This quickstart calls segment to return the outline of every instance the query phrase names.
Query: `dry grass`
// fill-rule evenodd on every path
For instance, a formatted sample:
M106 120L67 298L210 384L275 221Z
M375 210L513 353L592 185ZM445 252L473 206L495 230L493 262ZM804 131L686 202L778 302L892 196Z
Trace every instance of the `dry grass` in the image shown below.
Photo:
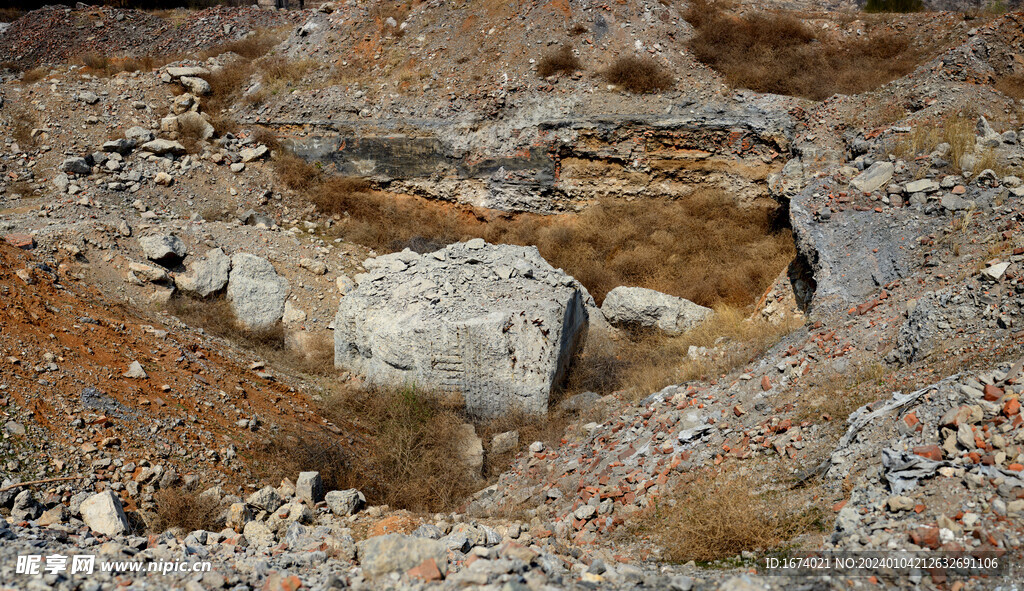
M0 10L0 22L12 22L18 19L25 12L19 8L7 7L2 7Z
M922 0L867 0L864 9L865 12L874 13L906 13L922 11L924 7Z
M324 214L336 215L342 220L331 229L335 236L382 251L398 251L408 247L419 252L429 252L450 243L480 237L492 243L535 245L546 260L580 280L600 303L608 291L619 285L641 286L682 297L706 306L722 304L745 306L756 300L795 255L789 230L779 226L774 208L739 208L726 193L715 190L703 190L675 201L640 200L632 202L608 200L579 213L559 216L509 215L494 217L494 213L439 204L415 198L398 198L372 191L363 180L326 175L321 168L285 154L274 162L279 180L290 189L299 191Z
M265 55L275 46L282 42L288 34L290 27L282 27L270 29L261 29L244 38L219 45L207 50L200 55L199 59L205 60L210 57L215 57L227 53L233 53L249 61L257 59Z
M177 56L163 56L159 57L151 56L130 56L114 57L92 52L80 56L78 60L90 73L100 76L112 76L122 72L152 71L175 60Z
M240 100L251 78L258 70L256 62L262 58L285 38L288 32L286 28L262 29L245 38L217 46L199 55L201 60L232 52L241 58L226 64L222 69L203 77L211 86L212 93L205 101L205 111L217 115L229 109ZM258 92L246 97L247 102L254 104L262 102L267 96L267 92Z
M268 442L257 447L255 460L250 465L255 477L260 481L272 486L277 486L284 478L293 479L302 471L319 471L326 490L344 490L352 488L360 488L365 485L358 477L358 472L354 467L350 448L344 446L339 438L324 432L316 432L308 428L294 426L289 429L283 429L274 434Z
M351 423L370 438L368 449L357 469L361 472L360 487L370 503L383 503L394 507L420 511L440 511L452 508L481 484L479 477L472 475L459 459L459 429L466 421L462 408L462 401L435 396L411 388L340 391L325 403L323 411L337 423Z
M200 149L204 141L203 137L204 127L199 121L190 118L183 121L178 120L178 139L189 153L197 153Z
M976 140L976 125L977 117L967 114L960 113L951 115L940 121L922 121L913 126L912 130L893 147L893 153L900 158L911 159L931 153L940 143L948 143L950 147L949 160L956 169L960 169L963 156L973 152Z
M923 57L912 49L907 38L891 31L872 32L862 37L850 38L820 34L792 15L771 13L756 13L739 16L728 15L720 3L707 0L694 0L685 18L697 29L689 47L697 59L720 72L730 85L759 91L821 100L836 93L853 94L870 90L912 71Z
M668 337L653 333L632 334L618 340L611 340L598 334L589 338L575 360L566 388L569 395L590 390L603 395L619 391L628 399L639 399L670 385L697 379L715 379L761 356L784 336L800 326L802 321L794 317L780 324L774 324L758 317L747 319L747 310L729 306L717 306L713 318L683 335ZM688 353L691 346L714 350L713 355L689 359Z
M157 491L154 495L156 520L150 524L151 532L156 533L161 533L172 527L179 527L188 532L197 530L218 531L224 526L219 520L220 514L219 501L211 496L201 496L201 491L198 485L187 486L167 488Z
M644 56L625 56L617 59L603 74L607 81L635 94L653 93L671 88L674 83L672 76L656 59Z
M679 487L648 516L644 524L653 537L665 549L665 558L673 562L699 561L704 562L733 558L745 551L762 551L776 548L801 534L823 530L824 513L817 507L801 507L792 494L758 492L746 477L705 471Z
M555 51L547 54L538 62L537 72L539 76L545 78L557 74L571 74L578 70L582 69L582 65L578 58L573 53L572 48L568 45L564 45Z
M41 67L37 67L24 71L20 80L22 84L32 84L41 80L46 76L49 70Z
M4 109L7 111L11 126L11 136L21 147L34 146L36 142L32 135L32 131L38 123L35 111L28 108L24 105L14 105Z
M285 329L279 324L263 331L249 331L239 327L229 303L220 297L201 300L179 296L168 303L166 311L191 326L200 327L212 334L230 341L253 353L270 364L308 375L333 375L333 342L323 341L313 341L306 344L306 351L297 351L288 346Z

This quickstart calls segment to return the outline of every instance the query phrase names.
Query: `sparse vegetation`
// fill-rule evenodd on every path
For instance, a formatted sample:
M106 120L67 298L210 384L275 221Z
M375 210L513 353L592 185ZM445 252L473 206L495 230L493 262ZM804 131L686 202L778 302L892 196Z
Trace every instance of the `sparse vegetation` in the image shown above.
M922 56L910 46L909 38L888 29L870 32L865 36L848 37L818 33L793 15L762 12L737 16L726 13L721 3L713 0L694 0L685 18L695 27L696 33L690 42L690 48L697 59L720 72L730 85L762 92L799 96L820 100L837 93L850 94L867 91L908 73L918 64Z
M6 109L11 126L11 137L23 147L35 145L35 139L32 135L32 131L38 123L35 113L24 105L14 105Z
M574 54L571 47L567 45L564 45L557 50L546 55L539 61L537 69L538 76L545 78L557 74L571 74L578 70L582 69L582 65L579 60Z
M288 188L300 192L324 214L336 215L340 221L332 230L336 236L383 251L398 251L408 247L424 253L458 241L481 237L490 242L537 246L544 258L580 280L600 303L607 292L618 285L636 285L676 295L707 306L726 304L744 306L755 300L794 256L790 232L775 221L775 208L755 207L739 208L725 192L704 189L678 201L606 201L590 207L581 213L560 216L508 215L498 217L466 207L445 206L415 198L389 196L371 190L364 180L332 176L294 156L284 155L274 161L278 177Z
M653 93L671 88L674 83L672 76L665 67L653 58L637 56L625 56L618 59L603 73L607 81L633 93L640 94Z
M21 82L23 84L32 84L44 78L47 74L48 70L42 67L38 67L27 70L22 73Z
M81 56L78 61L92 74L102 76L112 76L122 72L152 71L174 60L173 56L164 56L159 58L152 56L132 56L114 57L92 52Z
M227 339L253 352L266 361L295 371L311 375L328 375L333 373L333 340L325 338L304 343L302 347L289 346L284 329L279 325L263 331L250 331L240 328L235 320L235 316L228 302L222 298L211 298L200 300L187 297L176 297L169 302L166 311L192 326L200 327L219 337Z
M669 385L697 379L715 379L763 354L783 337L800 326L801 321L795 317L777 325L759 318L749 319L747 309L723 305L716 308L714 317L685 334L675 337L668 337L653 333L632 334L617 340L612 340L597 334L589 338L575 360L566 388L569 394L593 390L601 395L621 391L626 398L637 399ZM709 353L691 359L688 355L691 346L708 349Z
M922 0L867 0L864 9L865 12L874 13L891 12L889 13L902 13L917 12L923 10L924 6Z
M200 146L203 141L203 135L205 128L199 120L188 118L190 119L178 120L178 139L189 153L195 153L199 151Z
M172 527L178 527L187 532L198 530L217 531L221 529L219 500L210 495L204 496L199 486L193 483L192 485L164 488L154 494L156 509L156 519L150 526L153 533L160 533Z
M751 482L750 476L706 471L692 478L690 482L682 484L649 515L645 525L664 549L668 560L681 563L692 560L702 562L734 558L742 552L773 549L801 534L822 530L823 513L819 507L803 505L791 494L758 491Z

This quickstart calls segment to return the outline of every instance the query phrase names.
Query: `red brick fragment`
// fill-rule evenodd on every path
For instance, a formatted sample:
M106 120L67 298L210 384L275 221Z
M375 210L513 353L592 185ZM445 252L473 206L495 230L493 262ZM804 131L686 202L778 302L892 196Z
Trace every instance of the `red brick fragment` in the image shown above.
M924 446L918 446L913 448L913 453L933 461L941 461L943 458L943 450L937 445L926 445Z
M419 565L409 570L407 574L411 577L420 579L427 582L434 581L440 581L443 576L434 558L431 558L426 560Z

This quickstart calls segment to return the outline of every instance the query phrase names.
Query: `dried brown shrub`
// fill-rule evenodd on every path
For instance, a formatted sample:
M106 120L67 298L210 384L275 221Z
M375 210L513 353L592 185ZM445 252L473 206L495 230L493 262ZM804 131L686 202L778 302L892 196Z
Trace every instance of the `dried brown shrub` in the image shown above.
M178 132L179 140L189 153L194 153L198 152L203 141L203 134L205 129L201 122L193 118L188 118L184 120L178 119Z
M537 72L540 77L546 77L558 74L571 74L576 71L582 69L582 65L579 60L574 54L571 47L567 45L564 45L557 50L547 54L542 58L538 64Z
M11 137L23 147L28 146L35 146L36 140L32 136L32 132L38 122L35 112L23 105L14 105L5 110L7 110L11 127Z
M21 78L21 84L32 84L42 79L47 75L48 71L46 68L38 67L24 71Z
M769 550L778 547L798 535L822 530L823 512L815 506L802 506L792 494L758 492L750 480L739 475L708 472L697 475L691 482L681 484L647 516L645 523L655 539L665 550L665 557L672 562L700 561L705 562L735 557L745 551Z
M480 485L479 477L472 474L459 460L460 428L466 421L460 400L430 394L411 388L398 389L342 390L324 404L324 412L337 423L349 423L364 432L369 439L367 448L358 465L360 487L370 503L384 503L394 507L420 511L437 511L450 510Z
M642 56L625 56L617 59L604 73L606 80L633 93L640 94L653 93L671 88L674 83L673 77L666 68L653 58Z
M152 532L159 533L173 527L179 527L189 532L197 530L218 531L224 526L220 520L220 508L218 499L212 496L202 496L199 485L164 488L154 494L156 520L150 524Z
M837 93L853 94L870 90L912 71L921 60L922 55L911 47L909 39L900 33L886 30L855 38L819 34L792 15L762 12L735 16L726 13L721 3L707 0L693 0L685 18L697 29L690 42L690 48L697 59L723 74L730 85L763 92L799 96L820 100Z

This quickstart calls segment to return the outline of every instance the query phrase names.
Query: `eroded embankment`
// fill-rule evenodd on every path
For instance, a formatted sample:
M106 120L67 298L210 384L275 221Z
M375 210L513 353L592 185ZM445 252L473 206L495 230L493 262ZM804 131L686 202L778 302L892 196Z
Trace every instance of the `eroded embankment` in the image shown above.
M334 235L386 252L410 248L422 253L459 240L480 237L492 243L536 245L546 259L579 278L600 302L607 290L619 285L638 285L684 297L705 305L727 304L750 306L795 255L784 205L769 196L767 177L782 168L788 136L784 125L722 117L714 122L689 120L572 122L549 123L540 127L551 140L503 153L461 151L424 126L418 134L387 135L367 129L359 136L333 131L293 139L285 143L295 156L281 178L292 178L323 213L335 216Z

